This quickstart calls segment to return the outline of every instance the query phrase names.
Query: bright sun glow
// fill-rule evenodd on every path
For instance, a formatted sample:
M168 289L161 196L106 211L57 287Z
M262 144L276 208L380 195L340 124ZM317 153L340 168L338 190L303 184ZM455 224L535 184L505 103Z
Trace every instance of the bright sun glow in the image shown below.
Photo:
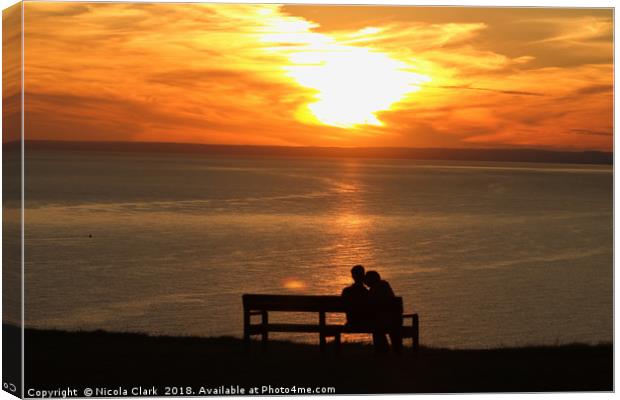
M288 72L297 82L303 86L317 90L316 102L306 105L314 117L321 123L346 128L351 128L357 125L381 125L381 121L376 117L378 112L390 109L393 104L401 100L408 94L419 90L421 83L429 81L427 77L406 70L406 65L389 57L385 54L373 52L369 49L349 46L334 46L323 51L306 51L291 55L292 66L287 67Z
M305 288L306 284L302 281L298 279L294 278L287 278L283 280L282 285L285 288L292 290L300 290Z
M430 81L429 77L412 71L413 67L401 61L395 60L386 54L364 47L358 47L339 43L336 39L324 34L311 31L315 24L273 20L271 24L273 29L261 37L263 41L283 44L272 49L285 53L290 63L284 67L286 73L300 85L315 90L315 101L308 104L298 113L300 120L345 128L354 128L359 125L382 125L376 113L387 110L410 94L419 90L421 84ZM367 28L357 33L371 34L379 32L377 28Z

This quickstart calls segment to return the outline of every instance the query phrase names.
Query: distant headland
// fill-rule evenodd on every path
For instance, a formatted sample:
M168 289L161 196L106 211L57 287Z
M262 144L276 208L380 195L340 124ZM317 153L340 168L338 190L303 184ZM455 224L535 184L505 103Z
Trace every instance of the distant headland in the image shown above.
M400 159L423 160L468 161L551 163L588 164L613 164L613 153L601 151L562 151L521 148L406 148L396 147L359 147L355 148L335 147L313 147L238 145L150 142L56 141L42 141L34 140L25 142L26 149L70 150L89 151L180 153L231 156L296 157L356 158L373 159ZM19 142L3 143L5 150L13 149L19 146Z

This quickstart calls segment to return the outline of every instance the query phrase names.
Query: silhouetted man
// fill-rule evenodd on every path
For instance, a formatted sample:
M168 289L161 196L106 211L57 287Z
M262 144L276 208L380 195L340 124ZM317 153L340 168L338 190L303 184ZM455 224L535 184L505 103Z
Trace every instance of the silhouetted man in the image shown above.
M365 282L369 289L368 293L371 312L371 319L373 326L373 342L375 347L375 351L379 353L386 353L389 349L385 333L389 334L393 349L395 353L400 354L402 349L401 319L401 310L395 309L393 300L395 295L391 287L387 281L382 280L378 272L374 271L368 271L365 275Z
M368 306L369 290L364 286L365 274L365 268L361 265L356 265L351 269L351 273L354 283L351 285L343 289L341 296L343 297L347 309L346 313L347 319L347 325L354 326L368 326Z

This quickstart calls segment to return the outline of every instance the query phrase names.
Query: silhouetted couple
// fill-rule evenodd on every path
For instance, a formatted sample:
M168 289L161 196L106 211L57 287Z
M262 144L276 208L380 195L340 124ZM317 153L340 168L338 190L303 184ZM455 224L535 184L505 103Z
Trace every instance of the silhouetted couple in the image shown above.
M401 320L401 310L397 309L394 301L395 295L389 283L381 278L379 273L375 271L366 272L363 266L357 265L350 269L354 283L342 290L342 295L347 308L347 326L353 328L368 329L373 332L373 341L376 353L387 353L389 349L386 334L390 336L392 347L395 353L400 354L402 349Z

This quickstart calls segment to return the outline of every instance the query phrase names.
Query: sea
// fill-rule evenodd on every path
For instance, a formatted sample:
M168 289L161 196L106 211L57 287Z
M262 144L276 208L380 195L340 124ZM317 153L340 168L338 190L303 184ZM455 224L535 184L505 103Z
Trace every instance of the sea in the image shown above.
M497 162L473 162L335 158L303 158L39 149L25 153L25 322L27 327L79 330L142 332L158 335L241 336L243 324L241 296L245 293L338 295L351 281L350 268L358 263L378 272L404 300L405 311L419 313L422 345L461 348L612 342L613 318L613 175L611 166ZM271 320L317 321L316 314L277 314ZM314 335L280 334L274 338L317 343ZM358 335L344 341L371 341L367 336ZM342 315L329 315L329 321L342 321Z

